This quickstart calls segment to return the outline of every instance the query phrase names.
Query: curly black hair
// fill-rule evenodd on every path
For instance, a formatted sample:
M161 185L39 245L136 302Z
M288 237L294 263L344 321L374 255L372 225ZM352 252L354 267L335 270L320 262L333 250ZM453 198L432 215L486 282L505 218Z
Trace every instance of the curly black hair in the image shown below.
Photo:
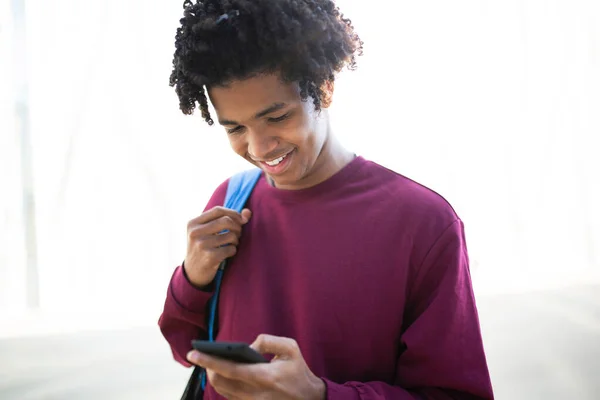
M189 0L184 0L184 15L176 32L173 68L170 78L170 86L174 86L180 102L180 108L185 115L193 114L197 102L203 117L209 125L214 124L208 109L205 88L222 85L235 80L248 78L263 73L279 73L284 82L298 82L302 101L312 98L316 110L320 110L324 94L323 87L326 81L334 81L334 75L346 66L350 69L356 68L355 54L362 55L363 43L355 32L351 21L344 17L332 0L196 0L195 4Z

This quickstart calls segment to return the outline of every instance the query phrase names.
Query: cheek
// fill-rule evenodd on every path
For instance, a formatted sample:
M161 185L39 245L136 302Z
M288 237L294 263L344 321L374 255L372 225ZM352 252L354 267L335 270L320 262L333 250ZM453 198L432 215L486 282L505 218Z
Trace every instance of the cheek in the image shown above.
M304 152L311 155L310 158L316 158L324 142L323 139L319 133L318 127L313 120L309 119L309 120L305 122L301 128L300 132L302 133L302 144Z
M314 129L314 123L310 117L304 114L303 118L299 118L296 123L289 127L289 132L287 136L288 140L294 144L300 147L310 148L315 146L316 140Z
M241 138L236 136L231 135L227 138L229 138L230 145L234 152L242 156L245 156L247 151L247 147L245 143Z

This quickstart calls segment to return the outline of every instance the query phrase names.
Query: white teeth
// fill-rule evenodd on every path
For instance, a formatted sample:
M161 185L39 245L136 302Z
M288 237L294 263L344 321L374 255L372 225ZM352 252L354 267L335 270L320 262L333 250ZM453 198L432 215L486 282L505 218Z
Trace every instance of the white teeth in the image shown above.
M267 161L266 164L270 166L274 166L278 165L281 161L283 161L287 155L287 154L283 156L271 161Z

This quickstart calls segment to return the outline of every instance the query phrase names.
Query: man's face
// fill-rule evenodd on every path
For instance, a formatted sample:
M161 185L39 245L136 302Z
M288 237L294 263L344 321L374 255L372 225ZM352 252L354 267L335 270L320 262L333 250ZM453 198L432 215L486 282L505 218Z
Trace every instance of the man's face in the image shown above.
M302 102L297 84L283 83L277 74L268 74L233 82L225 86L211 87L208 92L218 117L219 122L227 131L231 146L235 152L260 168L273 179L277 187L288 189L298 189L310 186L311 176L320 162L319 157L327 136L327 122L319 113L315 112L312 99Z

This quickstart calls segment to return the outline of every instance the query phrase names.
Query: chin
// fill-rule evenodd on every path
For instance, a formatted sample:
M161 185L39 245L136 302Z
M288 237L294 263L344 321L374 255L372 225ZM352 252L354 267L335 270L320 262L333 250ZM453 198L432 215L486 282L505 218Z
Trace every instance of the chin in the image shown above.
M272 178L277 186L283 186L291 188L297 187L302 185L303 180L305 176L296 170L297 171L289 171L283 175Z

